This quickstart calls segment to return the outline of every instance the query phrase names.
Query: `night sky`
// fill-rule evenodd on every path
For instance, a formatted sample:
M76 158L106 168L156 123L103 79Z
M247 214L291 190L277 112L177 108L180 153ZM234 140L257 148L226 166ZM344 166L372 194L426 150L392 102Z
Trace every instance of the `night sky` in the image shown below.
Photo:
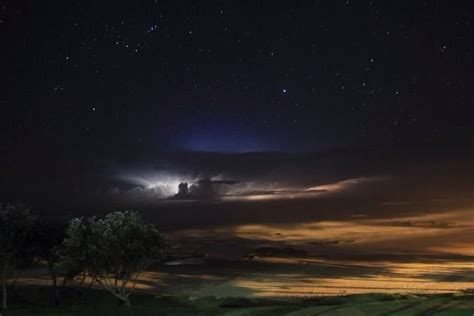
M243 173L219 171L220 154L226 156L230 165L243 164L249 168L269 165L264 158L252 156L249 163L238 160L244 152L279 152L278 157L268 160L281 167L284 153L297 155L338 150L357 151L366 148L415 148L421 144L442 151L446 148L471 148L473 144L474 66L474 6L472 1L105 1L63 1L0 1L2 92L0 96L1 168L8 175L2 178L2 188L34 194L32 187L61 187L65 181L60 175L87 176L88 185L104 186L104 179L128 179L148 168L159 172L187 174L191 180L214 176L238 178ZM203 152L212 152L212 158L202 158ZM302 165L299 157L291 163ZM45 185L44 177L53 179ZM143 185L136 181L129 185Z

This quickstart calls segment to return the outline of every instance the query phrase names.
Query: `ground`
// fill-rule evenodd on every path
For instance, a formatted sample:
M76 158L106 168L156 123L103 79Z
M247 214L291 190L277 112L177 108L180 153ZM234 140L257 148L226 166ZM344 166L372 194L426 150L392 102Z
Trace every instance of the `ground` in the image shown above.
M13 299L9 310L2 312L3 316L24 316L33 315L38 316L61 315L128 315L226 315L230 316L245 315L283 315L292 316L315 315L368 315L372 316L381 315L467 315L471 316L474 312L474 295L466 293L425 295L373 294L364 294L334 297L304 298L266 299L258 298L250 299L229 297L225 298L207 297L197 298L165 295L157 296L140 293L132 297L132 307L119 306L117 301L107 292L96 290L83 290L80 296L71 292L66 295L61 306L51 306L51 288L29 287L21 287L16 289L17 295Z
M114 299L100 292L86 295L74 304L58 308L18 301L7 315L120 315L240 315L474 315L474 296L465 293L474 290L474 210L470 207L436 210L425 205L419 209L404 202L377 204L377 212L353 212L340 217L334 212L323 218L287 223L245 223L228 226L218 225L167 232L176 253L203 254L203 257L175 261L173 265L154 265L139 278L137 286L138 294L131 298L135 306L128 311L117 307ZM30 271L19 278L18 287L49 287L50 281L45 271ZM392 207L409 209L403 212L389 212Z

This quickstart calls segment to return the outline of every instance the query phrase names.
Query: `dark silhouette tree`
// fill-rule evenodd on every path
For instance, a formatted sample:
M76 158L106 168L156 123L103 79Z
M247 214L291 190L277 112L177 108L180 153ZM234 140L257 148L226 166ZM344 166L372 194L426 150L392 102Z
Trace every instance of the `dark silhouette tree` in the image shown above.
M146 224L137 212L112 212L101 219L93 217L88 219L80 218L72 220L66 231L66 236L61 250L65 263L80 267L95 281L121 301L126 306L130 305L129 297L132 293L140 275L150 264L161 259L164 255L166 246L164 238L153 225Z
M53 284L55 296L54 300L56 305L59 305L60 301L60 294L61 290L65 285L68 278L68 269L61 265L60 247L64 240L67 226L66 220L49 218L41 218L34 227L34 243L37 257L46 263ZM58 284L58 280L62 275L62 280L61 285Z
M34 248L32 244L32 233L35 222L35 218L32 214L28 205L21 203L15 204L5 204L0 206L0 273L2 292L2 309L7 309L7 285L8 279L14 279L16 270L20 266L32 261L34 257Z

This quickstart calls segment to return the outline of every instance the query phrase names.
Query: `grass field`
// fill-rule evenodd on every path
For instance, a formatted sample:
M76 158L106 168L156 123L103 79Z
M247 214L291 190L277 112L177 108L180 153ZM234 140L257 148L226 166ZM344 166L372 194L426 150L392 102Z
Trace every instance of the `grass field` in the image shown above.
M340 315L474 315L474 294L467 294L467 289L474 289L474 234L472 234L474 210L470 208L458 211L379 218L359 216L344 220L320 221L305 223L243 225L179 231L170 235L174 244L187 251L207 254L199 264L156 265L147 270L138 280L137 289L140 293L131 298L133 306L129 309L118 306L116 301L110 294L94 289L84 293L81 297L67 297L63 306L53 308L49 288L51 282L45 270L28 271L18 279L18 295L11 297L11 309L1 315L171 315ZM262 249L294 249L289 253L258 253Z
M281 300L256 298L223 298L209 297L193 298L182 296L156 296L144 294L138 294L132 297L132 307L119 306L117 301L108 293L97 290L83 290L80 295L75 295L71 292L66 295L61 306L53 306L51 300L51 288L37 287L19 287L8 311L2 311L2 316L8 316L33 315L37 316L58 315L225 315L285 315L289 316L318 315L456 315L474 315L474 295L465 293L426 295L376 294L364 294L332 297L330 296L314 298L286 298Z

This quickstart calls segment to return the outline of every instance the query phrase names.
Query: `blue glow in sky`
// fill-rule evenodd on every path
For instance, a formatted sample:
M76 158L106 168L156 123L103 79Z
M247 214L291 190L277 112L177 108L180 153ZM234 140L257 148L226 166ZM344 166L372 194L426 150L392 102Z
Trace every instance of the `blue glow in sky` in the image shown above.
M187 150L217 152L233 153L269 151L274 151L280 148L268 138L254 131L250 131L244 128L222 127L217 127L213 126L206 128L192 128L179 137L175 146L179 149Z

